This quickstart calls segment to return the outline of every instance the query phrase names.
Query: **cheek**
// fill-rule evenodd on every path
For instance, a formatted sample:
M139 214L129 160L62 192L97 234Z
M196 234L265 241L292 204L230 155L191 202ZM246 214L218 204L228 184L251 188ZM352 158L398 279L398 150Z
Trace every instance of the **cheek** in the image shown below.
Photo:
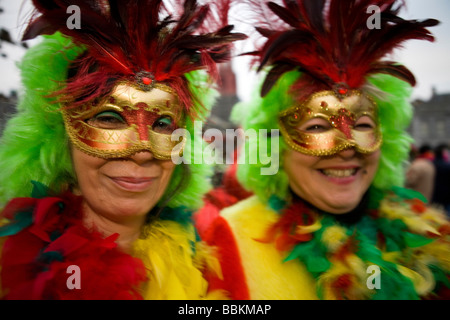
M171 177L175 168L175 164L170 160L166 160L168 161L161 161L162 174L161 177L161 185L166 186L170 180Z
M78 187L83 190L93 188L98 184L98 171L106 164L107 160L106 160L88 155L77 149L72 148L72 159L74 168L78 183Z
M368 175L372 180L376 173L377 172L381 154L381 152L382 151L378 150L377 151L371 154L367 157L367 167Z
M296 184L297 186L302 188L307 186L311 183L313 178L312 175L315 171L314 166L318 160L316 157L304 155L300 153L290 150L285 153L284 162L284 167L287 174L290 182Z

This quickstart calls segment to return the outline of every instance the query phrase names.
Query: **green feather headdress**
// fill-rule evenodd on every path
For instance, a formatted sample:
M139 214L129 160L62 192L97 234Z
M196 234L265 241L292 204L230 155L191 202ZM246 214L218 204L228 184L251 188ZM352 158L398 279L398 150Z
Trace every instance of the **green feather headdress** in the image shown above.
M381 156L378 170L372 186L383 189L403 185L405 164L408 158L410 146L413 140L406 130L412 118L413 110L408 100L412 89L408 83L389 75L379 74L368 78L372 92L382 92L379 96L371 94L378 106L379 118L383 140L381 148ZM259 196L262 201L267 202L273 195L283 199L287 199L289 188L289 180L283 168L283 153L288 147L280 135L279 150L270 150L271 143L268 139L257 136L258 141L247 141L243 147L246 151L241 153L246 159L242 159L237 172L238 178L245 188ZM260 86L254 90L252 99L248 102L241 102L234 107L232 114L232 120L237 124L241 125L244 130L251 129L257 130L262 129L279 129L278 120L278 113L292 106L294 102L294 98L290 90L292 86L302 75L299 71L291 71L281 76L274 86L263 99L260 95ZM249 156L258 153L257 148L261 145L267 145L269 153L274 152L269 157L279 156L279 171L273 175L261 175L261 168L270 166L270 164L265 165L260 162L251 164Z
M66 80L69 66L84 50L81 46L76 46L67 38L58 33L50 36L43 36L43 41L28 50L20 65L24 90L17 108L17 113L8 121L0 141L0 208L10 199L16 197L29 197L32 189L32 179L48 186L56 192L63 192L76 183L76 178L70 157L69 144L60 110L62 106L49 96L60 88L60 84ZM192 160L188 166L191 175L184 175L182 164L176 167L169 186L160 202L170 207L184 206L194 210L202 205L202 195L210 189L211 168L207 165L197 164ZM202 117L206 117L215 99L217 93L208 82L207 72L195 71L186 75L189 83L189 89L198 102L194 107ZM203 151L203 140L194 134L193 123L189 118L186 127L191 136L190 143L185 146L183 157L187 159L193 159L194 148L199 148L198 153ZM180 183L184 184L182 190L172 194Z
M395 62L383 58L406 41L412 39L433 41L434 38L427 28L438 24L438 20L428 19L423 21L402 19L398 14L403 2L395 0L298 0L288 1L274 0L267 3L253 0L242 0L257 17L254 26L263 39L256 51L249 53L253 55L257 70L267 72L250 102L237 105L231 117L245 129L280 129L277 122L281 111L299 104L315 93L322 91L346 92L350 90L358 90L372 97L378 105L378 113L382 136L381 157L378 171L373 183L375 187L386 188L403 183L404 165L412 139L405 131L412 117L412 108L408 101L411 88L415 83L414 75L405 67ZM260 175L261 163L251 164L248 158L238 169L238 177L244 186L266 201L273 195L286 199L288 192L288 178L283 168L283 153L288 146L281 136L278 150L271 150L279 153L280 170L274 175ZM380 9L380 27L370 29L367 24L367 9L374 6ZM270 146L269 141L249 141L243 154L247 157L258 152L254 149L262 145Z

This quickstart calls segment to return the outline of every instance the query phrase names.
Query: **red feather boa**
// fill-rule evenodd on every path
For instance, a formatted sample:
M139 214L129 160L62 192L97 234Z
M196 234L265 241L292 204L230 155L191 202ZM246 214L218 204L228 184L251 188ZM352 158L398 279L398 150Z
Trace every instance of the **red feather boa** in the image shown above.
M81 214L81 198L66 194L61 197L48 197L40 199L30 198L18 198L11 201L3 211L3 216L9 219L14 219L19 212L28 212L32 215L33 223L5 240L3 247L1 259L1 281L4 299L59 299L63 300L72 299L142 299L138 288L146 279L146 272L145 267L141 260L118 250L115 241L119 235L117 234L104 238L99 232L88 230L82 225ZM79 266L81 289L69 289L67 283L72 274L67 268L72 265Z

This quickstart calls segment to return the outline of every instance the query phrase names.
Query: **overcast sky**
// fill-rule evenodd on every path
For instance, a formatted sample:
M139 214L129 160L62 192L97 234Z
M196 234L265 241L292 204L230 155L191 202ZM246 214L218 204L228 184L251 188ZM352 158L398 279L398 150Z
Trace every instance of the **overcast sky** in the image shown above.
M413 40L406 42L403 48L395 51L392 58L408 67L414 74L417 80L417 84L412 94L412 99L419 99L428 100L432 94L432 87L436 87L437 93L450 93L450 0L406 0L406 7L399 15L406 19L411 19L424 20L429 18L433 18L441 21L440 25L430 28L436 38L435 42ZM255 75L249 72L245 66L247 62L244 57L235 58L234 70L237 74L239 96L243 99L247 99L249 96L250 87L256 79Z
M429 29L436 35L436 42L432 43L424 41L409 41L402 49L395 51L394 58L408 67L415 74L418 83L413 92L413 99L420 98L426 100L431 97L432 87L435 87L438 93L450 93L450 57L450 0L406 0L407 8L402 12L401 16L408 19L419 19L434 18L441 21L441 25ZM0 14L0 27L5 27L12 32L13 40L19 42L20 36L23 31L23 23L31 11L30 0L0 0L0 8L4 8L4 12ZM19 47L15 47L3 42L1 52L6 53L8 58L0 58L0 93L9 94L10 90L20 88L19 74L13 62L20 60L25 50ZM238 94L241 99L247 99L255 81L255 76L247 67L248 60L244 58L235 58L233 68L237 74ZM245 28L235 27L239 30L245 30Z

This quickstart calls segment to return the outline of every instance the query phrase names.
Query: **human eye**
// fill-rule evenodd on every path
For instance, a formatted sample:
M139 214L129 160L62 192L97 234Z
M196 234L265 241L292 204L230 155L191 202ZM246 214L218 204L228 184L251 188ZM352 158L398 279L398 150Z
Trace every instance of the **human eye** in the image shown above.
M123 129L129 126L128 125L127 123L124 119L119 113L112 111L104 111L97 114L93 117L87 120L86 122L90 125L98 128L105 129Z
M361 116L355 123L354 128L359 131L368 131L373 130L376 126L375 122L368 116Z
M310 120L298 127L299 130L308 133L320 133L325 132L331 129L331 126L329 122L324 119L320 118L316 118Z
M154 132L165 134L171 134L176 128L176 126L173 120L170 116L161 116L163 117L158 118L153 124L152 128Z

